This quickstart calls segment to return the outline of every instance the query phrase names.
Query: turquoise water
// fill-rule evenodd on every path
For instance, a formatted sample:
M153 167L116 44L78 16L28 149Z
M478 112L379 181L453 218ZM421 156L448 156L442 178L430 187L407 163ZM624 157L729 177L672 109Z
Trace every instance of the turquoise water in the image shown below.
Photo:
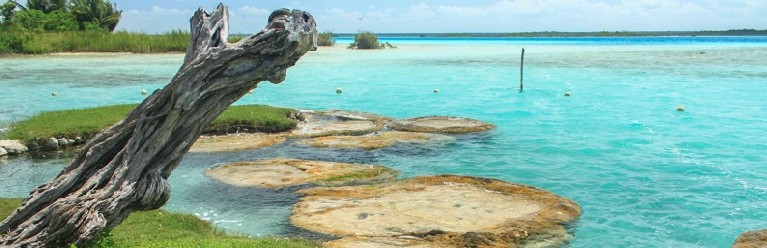
M754 37L587 38L531 39L426 39L385 38L400 48L391 50L365 51L325 48L308 54L289 72L286 81L277 85L262 83L254 94L244 96L237 104L263 103L294 108L359 110L402 118L429 115L449 115L470 117L497 124L497 129L486 133L460 136L452 143L427 145L403 145L372 151L306 149L291 142L260 150L220 154L188 154L171 179L173 194L166 209L196 214L230 230L251 235L306 234L285 224L292 204L297 200L291 189L273 190L232 188L204 177L201 171L220 163L278 156L381 164L397 169L405 176L448 173L489 177L536 186L576 200L584 210L582 218L572 227L575 238L570 247L728 247L741 231L766 228L767 204L767 139L767 38ZM140 90L163 87L179 67L183 55L65 55L0 58L0 123L21 119L43 110L85 107L141 101ZM12 159L0 162L0 197L21 197L61 169L67 160ZM519 51L525 47L525 92L518 92ZM338 86L345 90L340 96L334 92ZM675 111L678 105L685 106L686 112ZM572 97L561 96L571 91Z

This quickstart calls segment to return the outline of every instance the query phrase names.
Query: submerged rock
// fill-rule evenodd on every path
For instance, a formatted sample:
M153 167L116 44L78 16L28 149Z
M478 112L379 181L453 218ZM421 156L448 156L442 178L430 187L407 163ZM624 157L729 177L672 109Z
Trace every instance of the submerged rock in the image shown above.
M190 149L190 152L224 152L239 151L257 149L283 143L286 139L282 134L269 134L257 133L255 134L234 134L218 136L201 136Z
M537 188L490 179L461 176L444 175L418 177L399 182L380 185L307 189L299 192L306 195L294 208L291 218L292 224L312 231L339 236L339 240L327 244L332 247L384 247L389 246L426 247L511 247L529 245L561 246L567 243L569 236L564 225L577 219L581 214L581 208L571 200Z
M409 143L424 143L432 141L450 141L455 139L449 136L437 134L393 131L386 131L369 135L359 136L336 136L318 137L301 141L301 143L315 147L326 148L324 147L343 148L376 149L392 146L398 142Z
M390 182L396 179L397 172L382 166L331 162L281 158L263 160L240 162L228 164L209 169L205 173L205 175L234 186L251 186L273 188L307 184L312 184L324 186L354 185L386 182Z
M760 248L767 247L767 229L763 230L748 231L742 234L736 239L732 247L735 248Z
M441 116L428 116L424 117L420 117L395 121L388 123L388 127L394 130L414 132L447 133L465 133L485 131L496 127L492 124L483 122L478 120L468 118Z
M392 119L368 113L350 111L334 110L329 111L302 111L301 114L304 121L298 124L298 127L289 134L293 137L316 137L336 135L362 135L382 130L386 122Z

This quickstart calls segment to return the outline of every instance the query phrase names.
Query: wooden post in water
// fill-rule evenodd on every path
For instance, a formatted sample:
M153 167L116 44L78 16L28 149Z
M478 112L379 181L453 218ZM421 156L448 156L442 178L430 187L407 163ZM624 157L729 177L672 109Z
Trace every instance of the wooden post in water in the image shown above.
M526 49L522 48L521 53L520 71L520 80L519 91L522 92L523 90L523 72L524 56L525 50Z

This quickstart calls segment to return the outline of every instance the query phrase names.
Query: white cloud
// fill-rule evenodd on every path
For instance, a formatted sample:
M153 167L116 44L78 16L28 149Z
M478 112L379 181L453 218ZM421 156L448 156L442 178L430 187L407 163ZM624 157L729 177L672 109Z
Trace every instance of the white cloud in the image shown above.
M261 8L254 7L246 5L240 7L236 9L236 14L252 16L268 16L271 12L271 11Z
M194 10L186 9L166 8L159 7L157 6L153 6L152 8L152 12L153 12L160 15L172 15L177 16L181 15L186 16L191 16L195 12Z

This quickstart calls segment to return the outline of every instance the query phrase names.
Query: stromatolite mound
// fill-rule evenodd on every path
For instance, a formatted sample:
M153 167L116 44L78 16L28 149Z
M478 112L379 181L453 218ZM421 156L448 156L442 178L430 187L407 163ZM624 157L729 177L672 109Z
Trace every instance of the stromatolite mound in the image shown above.
M326 245L333 247L378 247L395 246L418 247L513 247L522 245L539 244L559 246L566 244L569 237L564 225L577 219L581 213L580 207L571 200L537 188L490 179L461 176L445 175L418 177L399 182L379 185L327 188L313 188L300 191L306 195L294 208L290 221L295 225L309 230L342 237Z
M390 118L379 116L373 114L353 111L332 110L328 111L300 111L303 121L299 123L297 128L289 134L293 137L316 137L336 135L362 135L382 130L385 124Z
M324 148L328 147L337 148L377 149L392 146L398 142L407 143L415 143L438 142L451 141L455 139L449 136L437 134L394 131L386 131L373 134L361 136L350 136L346 135L340 136L334 136L318 137L301 141L301 143L315 147Z
M231 185L238 186L251 186L273 188L307 184L313 184L325 186L354 185L387 182L392 182L396 178L397 172L382 166L305 160L281 158L275 158L266 160L239 162L222 165L206 170L206 175Z
M492 124L483 122L478 120L468 118L441 116L428 116L394 121L387 124L389 128L394 130L414 132L447 133L465 133L485 131L496 127Z
M748 231L742 234L736 239L732 247L735 248L762 248L767 247L767 229L763 230Z
M281 134L249 133L243 134L233 134L217 136L202 136L194 143L189 152L227 152L249 150L262 148L282 143L286 140L285 135Z
M351 236L325 243L323 246L330 248L344 248L348 247L361 248L398 248L402 247L415 248L443 248L445 246L427 241L417 237L410 237L406 236L400 237L369 237Z

